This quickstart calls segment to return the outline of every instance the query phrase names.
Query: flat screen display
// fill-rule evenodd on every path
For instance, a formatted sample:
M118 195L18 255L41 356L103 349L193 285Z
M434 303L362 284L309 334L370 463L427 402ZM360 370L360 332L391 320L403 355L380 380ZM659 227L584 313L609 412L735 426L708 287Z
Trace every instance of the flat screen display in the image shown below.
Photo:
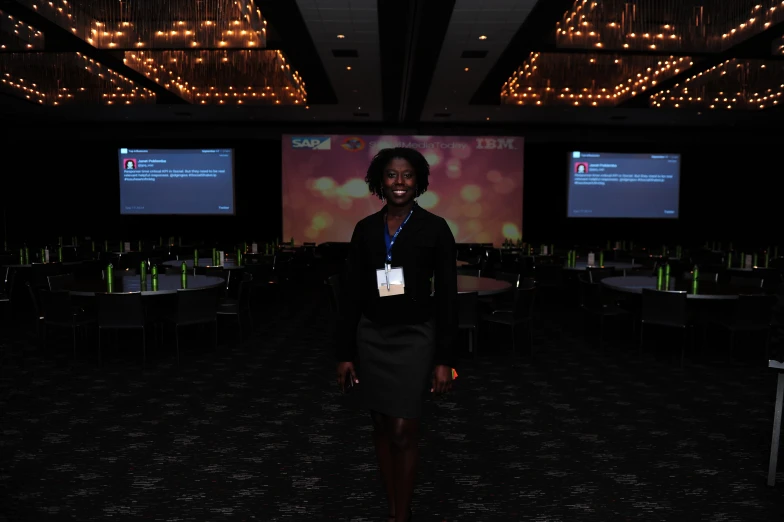
M383 202L370 194L364 180L371 160L381 149L396 147L412 148L421 152L430 165L430 184L428 190L417 199L420 206L446 219L458 243L502 243L504 239L518 240L522 235L523 199L523 138L487 136L333 135L308 136L300 135L284 135L282 146L283 236L287 240L293 237L298 242L349 242L357 221L382 209Z
M235 215L234 174L234 149L158 149L120 148L119 154L120 213L124 215L144 214L150 215Z
M680 170L681 158L679 154L654 154L604 153L572 151L569 160L567 218L613 218L676 219L679 215Z

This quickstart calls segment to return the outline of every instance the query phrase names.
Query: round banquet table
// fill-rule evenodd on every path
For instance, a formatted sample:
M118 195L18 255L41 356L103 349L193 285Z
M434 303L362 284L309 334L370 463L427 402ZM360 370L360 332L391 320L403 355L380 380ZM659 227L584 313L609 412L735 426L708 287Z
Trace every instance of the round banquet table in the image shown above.
M686 291L688 299L728 300L737 299L739 295L760 295L764 293L763 288L740 286L709 281L698 281L696 293L695 294L692 281L670 279L670 291ZM643 289L656 290L657 277L645 276L631 276L627 277L609 277L601 280L606 287L620 292L641 294Z
M463 275L458 275L457 278L458 293L466 293L477 292L479 296L486 296L500 294L512 289L513 285L508 282L489 278L485 278Z
M163 264L164 266L177 268L181 267L183 260L186 264L187 268L192 269L194 264L193 259L191 258L189 259L185 259L165 261ZM212 258L199 258L199 267L214 267ZM227 263L220 267L227 270L231 269L236 269L242 267L235 265L233 259Z
M605 264L601 266L595 265L591 268L613 268L617 270L628 270L642 268L641 264L626 262L610 261L605 259ZM576 262L574 267L564 267L565 270L578 271L584 271L588 268L587 261L582 260ZM598 255L596 260L598 263Z
M151 296L171 294L176 294L177 290L181 289L181 275L158 275L158 291L152 291L152 277L148 274L146 285L142 288L140 276L114 276L113 293L140 292L143 296L147 295ZM91 280L74 280L71 286L70 294L74 296L91 297L98 293L107 293L106 281L102 279L95 279ZM225 287L225 280L220 277L196 275L187 277L187 289L201 289Z

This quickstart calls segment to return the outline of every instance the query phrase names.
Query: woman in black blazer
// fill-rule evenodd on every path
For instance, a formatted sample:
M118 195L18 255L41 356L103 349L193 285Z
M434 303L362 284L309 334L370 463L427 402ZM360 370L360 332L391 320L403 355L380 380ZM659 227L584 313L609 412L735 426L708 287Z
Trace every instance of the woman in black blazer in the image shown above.
M411 505L418 454L419 424L423 399L427 393L445 393L452 387L452 346L457 330L457 284L455 240L445 220L419 207L414 200L428 189L430 165L418 151L402 148L381 150L372 161L366 177L370 192L387 202L383 209L357 223L352 237L341 299L341 314L336 341L337 383L344 388L350 379L355 383L363 405L370 410L374 428L373 435L377 457L389 504L389 521L402 522L411 520Z

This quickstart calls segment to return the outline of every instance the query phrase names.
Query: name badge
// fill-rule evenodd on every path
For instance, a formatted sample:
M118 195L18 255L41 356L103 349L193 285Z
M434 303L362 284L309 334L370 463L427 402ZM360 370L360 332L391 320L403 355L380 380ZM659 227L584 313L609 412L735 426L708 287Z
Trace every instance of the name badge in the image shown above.
M379 289L379 295L382 297L397 295L404 295L405 283L403 273L403 269L399 267L385 267L387 268L377 270L377 285Z

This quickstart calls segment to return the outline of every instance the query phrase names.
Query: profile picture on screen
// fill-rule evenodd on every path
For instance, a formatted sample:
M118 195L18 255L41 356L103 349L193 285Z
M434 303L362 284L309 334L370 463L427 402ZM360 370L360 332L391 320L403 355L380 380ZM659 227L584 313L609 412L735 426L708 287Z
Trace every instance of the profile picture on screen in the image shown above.
M123 165L125 170L131 170L136 169L137 165L136 159L129 159L127 158L123 160Z
M587 173L588 171L588 164L586 163L578 163L576 164L575 165L575 173Z

